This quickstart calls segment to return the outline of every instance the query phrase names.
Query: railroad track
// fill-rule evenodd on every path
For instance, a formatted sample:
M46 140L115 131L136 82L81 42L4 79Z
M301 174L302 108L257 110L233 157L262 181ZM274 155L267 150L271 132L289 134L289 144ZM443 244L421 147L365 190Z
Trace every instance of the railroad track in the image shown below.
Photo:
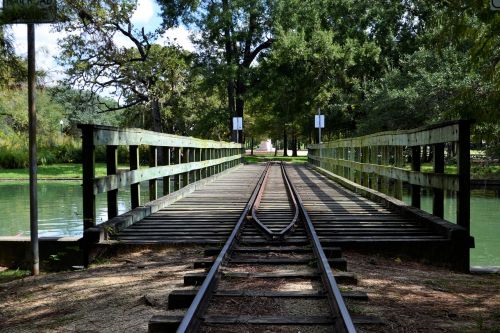
M343 298L366 299L366 293L340 292L337 282L354 283L356 278L347 273L333 273L332 268L346 270L346 261L340 257L340 248L323 248L301 199L289 179L284 164L268 163L236 225L222 248L207 248L204 254L212 257L194 262L195 268L209 268L207 273L188 274L184 276L184 285L199 285L199 289L174 291L169 296L169 309L189 307L184 316L153 316L149 323L149 332L250 332L257 331L278 332L356 332L354 325Z

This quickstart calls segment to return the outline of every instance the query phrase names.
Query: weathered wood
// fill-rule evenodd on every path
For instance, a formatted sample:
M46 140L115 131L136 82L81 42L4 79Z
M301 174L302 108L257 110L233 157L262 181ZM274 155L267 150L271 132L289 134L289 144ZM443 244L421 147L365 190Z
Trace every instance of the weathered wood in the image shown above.
M153 168L158 166L158 148L154 146L150 146L149 157L149 168ZM157 187L157 178L155 178L149 180L149 197L150 201L156 200L158 198Z
M222 142L179 136L133 128L117 128L105 126L101 126L93 125L94 130L94 134L93 134L96 145L124 145L128 146L133 145L141 145L162 146L175 147L198 148L241 148L241 144L226 142Z
M177 182L179 174L184 174L190 171L205 168L212 165L217 165L225 161L232 160L238 160L240 156L231 156L229 157L215 160L178 164L166 166L159 166L154 168L134 170L119 173L118 175L112 175L95 179L93 191L94 194L102 193L128 186L132 184L168 176L175 176L175 190L179 190ZM174 154L178 153L178 148Z
M171 193L172 192L171 185L171 180L170 176L165 176L164 174L163 179L163 195L167 195ZM171 163L171 147L163 147L163 159L164 157L163 165L168 167Z
M433 192L433 214L441 218L445 217L444 216L444 188L434 187ZM434 157L433 161L434 171L437 174L444 174L444 143L434 144ZM459 177L457 175L457 186L459 181ZM458 191L459 186L454 190Z
M460 129L459 133L457 161L458 163L458 173L460 176L458 196L457 215L457 223L464 228L470 233L470 160L470 126L466 123L460 123Z
M118 168L118 146L106 146L106 157L107 171L107 175L116 175ZM114 189L107 192L108 217L108 220L113 218L118 215L118 203L117 201L118 189Z
M408 146L431 145L438 143L459 141L459 125L462 121L451 121L438 124L421 127L414 129L408 130L392 131L382 132L370 135L355 138L345 139L335 141L321 144L313 144L309 146L310 149L317 150L321 147L326 149L330 148L343 147L377 146Z
M133 209L139 206L140 206L140 185L138 181L134 181L136 182L131 182L130 186L131 200L131 208ZM129 156L130 170L138 170L139 168L139 147L137 146L129 146Z
M93 190L95 175L95 154L94 131L94 125L85 125L80 127L82 131L82 158L83 180L83 216L84 230L91 227L95 226L96 222L96 213L95 206L96 208L95 194Z
M333 325L335 322L335 317L330 315L320 316L267 316L261 315L257 316L243 315L228 315L224 316L206 315L203 319L205 324L234 324L257 325Z
M459 185L459 175L426 173L412 171L387 165L367 164L363 164L359 162L344 160L336 160L329 158L324 158L322 159L346 168L350 170L354 170L366 173L374 173L384 177L394 179L415 185L458 191ZM319 158L315 156L311 156L311 160L319 160ZM352 176L345 177L353 181ZM382 186L383 188L387 186L387 184Z
M421 170L421 147L419 146L413 146L415 147L411 147L412 165L412 171L416 172L420 172ZM411 186L412 206L413 206L417 208L420 208L421 204L421 186L419 185L413 185Z

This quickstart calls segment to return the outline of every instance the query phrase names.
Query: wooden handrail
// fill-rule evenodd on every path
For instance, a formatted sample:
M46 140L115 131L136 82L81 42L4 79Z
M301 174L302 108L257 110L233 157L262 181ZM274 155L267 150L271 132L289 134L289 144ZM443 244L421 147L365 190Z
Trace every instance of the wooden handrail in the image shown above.
M433 189L434 196L433 205L433 214L443 219L444 198L443 194L445 190L457 192L457 224L464 227L470 235L470 122L465 120L458 120L407 130L382 132L365 136L338 140L320 144L309 145L308 162L313 165L329 171L369 188L378 190L401 200L402 194L402 181L411 184L412 202L413 207L420 208L421 187L428 187ZM458 175L444 174L445 145L450 143L456 144ZM433 146L433 172L421 172L421 154L424 146ZM411 151L411 170L403 169L405 149Z
M83 176L83 206L84 230L94 227L96 223L96 195L100 193L107 193L108 219L114 218L118 215L117 193L121 188L130 187L132 209L141 205L140 198L140 182L149 181L149 197L151 201L157 199L157 185L158 179L163 181L163 195L179 190L191 183L221 172L239 164L244 152L241 144L200 139L153 132L140 129L118 128L96 125L81 124L77 126L82 130ZM95 178L95 147L99 145L106 146L107 176ZM128 171L119 172L117 166L117 150L120 145L129 147L130 167ZM149 145L149 155L148 168L141 169L139 163L139 145ZM161 148L165 158L162 162L158 160L158 152Z

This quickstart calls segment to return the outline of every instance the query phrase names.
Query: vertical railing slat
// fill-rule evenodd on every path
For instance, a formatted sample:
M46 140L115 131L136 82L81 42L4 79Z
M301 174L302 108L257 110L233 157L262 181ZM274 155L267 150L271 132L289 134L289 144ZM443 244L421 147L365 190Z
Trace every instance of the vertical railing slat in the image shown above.
M149 153L149 168L153 168L158 166L158 148L155 146L150 146ZM157 178L149 180L149 197L150 201L156 200L158 198L157 183Z
M82 157L83 179L83 218L84 230L92 227L96 225L96 197L94 193L95 165L95 155L94 132L94 125L81 125L82 135Z
M116 175L118 170L118 146L112 145L107 145L106 148L106 155L107 175ZM118 189L114 190L111 190L107 192L108 219L112 219L118 215L118 204L117 199L118 193Z
M139 168L139 146L135 145L131 145L130 147L129 145L129 156L130 170L138 170ZM140 206L140 185L139 183L135 183L131 185L130 184L131 200L131 208L133 209L139 206Z
M438 143L433 146L433 161L434 173L443 174L445 170L444 157L444 143ZM442 189L434 188L433 191L433 215L443 218L444 216L444 192Z

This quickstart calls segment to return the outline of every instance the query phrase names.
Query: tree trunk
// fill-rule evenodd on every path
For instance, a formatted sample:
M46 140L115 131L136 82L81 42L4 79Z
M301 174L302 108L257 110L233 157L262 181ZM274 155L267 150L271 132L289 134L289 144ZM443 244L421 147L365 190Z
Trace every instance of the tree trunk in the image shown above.
M252 136L251 141L251 154L249 155L253 156L254 154L254 139Z
M292 145L292 157L296 157L298 156L297 147L297 137L295 133L293 134Z
M242 75L241 71L243 70L240 66L238 73L235 88L235 99L236 109L235 111L236 117L244 117L244 106L245 102L244 99L244 95L246 91L246 87L241 76L243 76ZM244 137L243 131L241 131L239 137L239 143L244 142L244 140L243 135Z
M287 153L288 147L288 139L287 135L286 126L283 131L283 156L288 156L288 151Z
M162 128L163 128L161 121L161 117L160 106L158 99L154 98L152 101L151 110L151 120L152 118L151 125L151 129L156 132L163 132ZM164 158L163 149L158 149L157 152L157 158L159 162L159 163L163 164L164 162Z
M154 98L152 101L151 106L151 130L157 132L162 132L161 116L160 112L160 108L158 99Z
M278 148L278 142L276 139L275 145L275 149L274 156L276 157L277 156Z

